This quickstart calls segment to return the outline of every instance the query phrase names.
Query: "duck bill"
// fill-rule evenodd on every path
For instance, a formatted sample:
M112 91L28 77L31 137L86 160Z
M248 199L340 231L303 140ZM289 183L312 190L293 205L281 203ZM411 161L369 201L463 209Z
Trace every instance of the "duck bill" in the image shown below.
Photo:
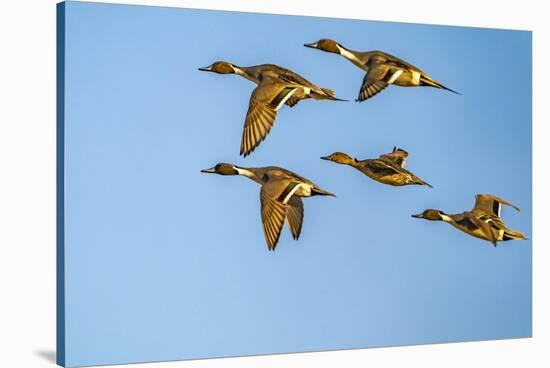
M420 218L420 219L424 218L423 215L424 214L414 214L412 215L411 216L411 217L416 218Z
M318 47L318 43L316 42L312 43L305 43L304 45L305 47L317 49Z
M205 169L201 170L202 173L216 173L215 168L216 167L211 167L213 168Z
M330 161L330 157L328 156L324 156L320 157L320 159L325 160L326 160Z
M201 67L197 69L200 71L207 71L212 72L212 66L208 66L206 67Z

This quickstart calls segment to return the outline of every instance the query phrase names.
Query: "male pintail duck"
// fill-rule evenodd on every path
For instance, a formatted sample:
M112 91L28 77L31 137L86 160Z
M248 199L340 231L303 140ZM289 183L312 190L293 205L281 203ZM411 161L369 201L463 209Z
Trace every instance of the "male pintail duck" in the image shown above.
M406 160L408 156L407 152L401 149L394 147L392 152L381 155L375 159L358 160L342 152L337 152L325 157L321 157L321 159L332 161L341 164L349 165L360 171L372 179L381 183L395 186L414 185L425 185L431 188L432 186L405 169Z
M301 198L318 195L329 196L335 195L322 189L310 181L288 170L273 166L254 168L245 168L226 163L219 163L210 169L200 170L204 173L213 173L221 175L239 175L247 177L261 185L260 195L262 223L267 244L269 250L274 250L277 244L285 218L295 241L300 237L304 212Z
M291 107L295 106L300 100L312 98L316 100L338 100L332 90L319 87L293 72L277 65L267 64L245 67L239 66L223 61L218 61L207 67L199 68L199 70L214 72L220 74L237 74L257 84L251 95L248 110L245 121L240 150L240 154L246 157L261 143L269 133L274 124L278 110L285 104Z
M508 229L500 217L501 205L508 205L519 211L519 208L504 200L489 194L478 194L476 197L476 203L471 211L466 211L460 214L449 215L439 210L429 209L420 214L412 215L412 217L435 221L443 221L470 235L490 242L496 247L497 241L520 240L528 239L520 232Z
M453 90L434 80L425 73L416 67L394 56L381 51L371 51L363 52L351 50L330 39L322 39L317 42L308 44L304 44L304 46L342 55L342 56L367 73L364 78L362 84L358 97L356 101L360 102L372 97L380 92L391 84L408 87L415 86L428 86L447 90L456 94L461 94Z

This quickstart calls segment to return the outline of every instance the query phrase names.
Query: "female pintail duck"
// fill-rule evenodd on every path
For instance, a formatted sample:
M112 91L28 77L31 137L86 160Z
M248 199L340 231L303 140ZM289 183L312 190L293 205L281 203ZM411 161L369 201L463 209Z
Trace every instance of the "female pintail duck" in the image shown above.
M300 100L312 98L318 100L338 100L332 90L318 87L292 71L273 64L267 64L245 67L239 66L223 61L218 61L207 67L199 68L199 70L214 72L220 74L237 74L257 84L251 95L248 110L245 121L240 150L240 154L246 157L261 143L269 133L274 124L278 110L285 104L291 107L295 106Z
M245 168L226 163L219 163L210 169L200 170L204 173L213 173L221 175L239 175L247 177L261 185L260 196L262 221L265 237L269 250L275 250L285 219L295 240L299 239L303 220L303 204L301 198L318 195L329 196L335 195L322 189L310 181L292 172L282 168L273 166L254 168Z
M443 221L470 235L490 242L496 247L497 241L520 240L528 239L520 232L508 229L500 217L501 205L508 205L519 211L519 208L504 200L489 194L478 194L476 197L476 203L471 211L466 211L460 214L449 215L439 210L429 209L420 214L412 215L412 217L435 221Z
M456 94L460 94L459 93L434 80L425 73L416 67L394 56L381 51L371 51L363 52L351 50L330 39L322 39L317 42L309 44L305 44L304 46L342 55L342 56L367 73L364 78L362 84L358 97L356 101L360 102L372 97L380 92L391 84L408 87L419 86L428 86L447 90Z
M425 185L431 188L432 186L405 169L406 160L408 156L407 152L401 149L395 147L391 153L384 154L375 159L358 160L342 152L337 152L325 157L321 157L321 159L332 161L341 164L349 165L360 171L372 179L381 183L395 186L416 185Z

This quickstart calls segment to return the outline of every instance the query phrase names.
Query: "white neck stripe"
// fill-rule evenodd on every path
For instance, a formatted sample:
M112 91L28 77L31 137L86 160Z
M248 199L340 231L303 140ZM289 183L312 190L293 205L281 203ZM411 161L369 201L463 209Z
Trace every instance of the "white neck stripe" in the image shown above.
M254 174L250 171L245 169L234 167L238 174L239 175L245 176L250 178L254 177Z
M233 69L236 74L241 75L241 76L245 74L243 70L237 67L233 66L232 67Z
M342 47L338 45L337 46L341 55L350 60L359 63L361 63L361 61L353 54L347 50Z

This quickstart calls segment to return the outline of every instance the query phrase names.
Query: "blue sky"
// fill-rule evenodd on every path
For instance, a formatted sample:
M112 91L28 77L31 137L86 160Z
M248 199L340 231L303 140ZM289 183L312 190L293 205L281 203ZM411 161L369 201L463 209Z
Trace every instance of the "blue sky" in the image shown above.
M363 21L69 2L66 15L66 117L65 128L66 290L67 364L82 365L385 346L531 336L531 241L504 243L497 248L459 232L445 224L412 219L410 215L432 207L452 214L472 208L475 193L493 193L521 207L521 213L505 207L503 217L508 226L531 236L531 34L527 32ZM304 101L294 108L282 108L270 136L246 160L238 155L242 128L253 84L241 78L196 71L218 59L245 66L271 62L288 68L351 102ZM200 174L199 170L224 161L251 167L276 165L295 171L338 196L304 199L305 217L300 241L295 242L285 227L276 251L268 253L260 220L259 185L244 178ZM354 103L364 73L339 56L302 47L327 36L354 50L383 50L411 62L463 96L436 89L391 87L367 102ZM409 151L408 169L435 187L390 187L374 182L353 169L318 159L337 150L362 159L388 152L395 145Z

